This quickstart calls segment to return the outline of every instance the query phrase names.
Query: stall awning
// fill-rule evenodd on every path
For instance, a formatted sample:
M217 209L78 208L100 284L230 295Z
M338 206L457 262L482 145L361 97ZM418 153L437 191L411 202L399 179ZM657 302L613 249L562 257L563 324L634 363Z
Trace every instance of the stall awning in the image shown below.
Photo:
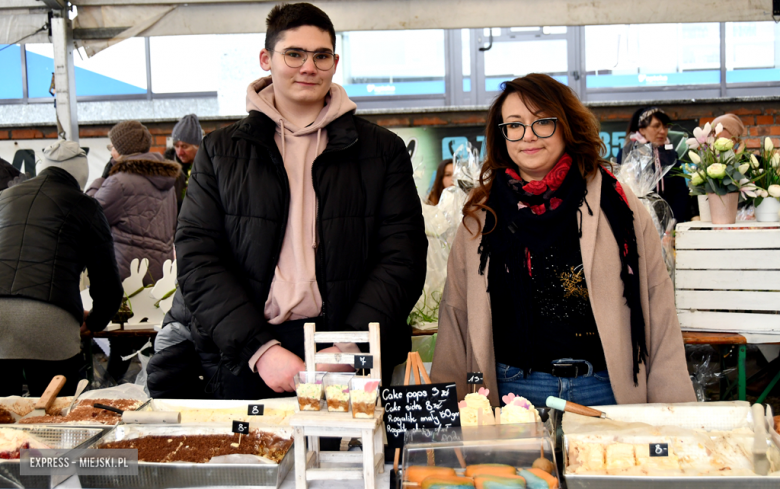
M772 0L703 0L693 3L682 3L678 0L657 0L650 2L637 2L621 0L321 0L313 3L327 11L338 31L500 27L555 25L580 25L742 21L764 21L772 19ZM130 35L155 36L265 32L265 16L277 2L248 0L70 0L78 9L76 38L85 38L91 41L125 38ZM10 42L41 26L31 18L27 21L17 17L0 21L0 42ZM5 14L18 16L26 8L39 9L59 0L3 0L0 4L0 20Z

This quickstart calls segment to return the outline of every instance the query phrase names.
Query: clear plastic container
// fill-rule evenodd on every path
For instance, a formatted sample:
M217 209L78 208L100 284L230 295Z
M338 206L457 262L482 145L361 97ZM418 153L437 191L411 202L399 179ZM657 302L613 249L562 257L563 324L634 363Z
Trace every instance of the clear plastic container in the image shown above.
M323 382L326 372L312 372L300 371L294 378L299 408L302 411L319 411L321 408L321 400L323 396Z
M412 430L406 432L403 452L403 472L398 479L398 489L434 485L438 481L442 483L455 483L469 487L543 488L550 489L560 486L560 476L556 468L552 439L542 423L525 423L510 425L487 425L470 427ZM540 460L543 451L545 461Z
M350 390L350 381L356 375L353 373L328 373L324 378L324 382L325 396L329 412L349 412Z
M354 376L350 382L350 397L352 408L353 418L373 418L374 416L380 380L368 377L360 377Z

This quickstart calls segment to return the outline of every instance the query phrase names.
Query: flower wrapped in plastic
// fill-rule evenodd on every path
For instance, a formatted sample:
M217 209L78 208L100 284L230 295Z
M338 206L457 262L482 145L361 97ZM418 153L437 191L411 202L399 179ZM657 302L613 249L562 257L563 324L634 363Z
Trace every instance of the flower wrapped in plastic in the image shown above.
M671 207L657 192L663 178L674 166L676 162L676 153L670 152L659 153L658 148L654 148L652 144L635 141L629 146L629 150L621 165L616 168L615 175L622 184L629 187L640 200L649 213L661 240L663 257L668 271L673 280L675 264L674 259L673 234L676 223Z
M414 327L422 330L438 328L438 311L446 278L448 257L458 227L462 219L462 210L469 192L477 182L481 166L478 150L469 145L461 146L455 150L453 158L453 186L444 189L436 206L423 203L423 213L428 244L426 278L423 292L410 314L410 324Z

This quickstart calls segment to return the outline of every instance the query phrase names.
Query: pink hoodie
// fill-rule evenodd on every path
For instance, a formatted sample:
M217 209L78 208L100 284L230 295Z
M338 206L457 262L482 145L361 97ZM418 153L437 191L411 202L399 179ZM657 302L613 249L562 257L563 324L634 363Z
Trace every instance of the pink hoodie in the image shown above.
M297 127L281 115L275 107L274 90L270 76L252 82L247 89L246 111L258 110L277 123L274 139L280 151L288 177L290 189L290 200L289 215L279 259L264 310L265 319L271 324L280 324L286 321L315 317L321 314L322 301L316 279L315 258L318 237L316 227L317 201L312 181L312 166L315 159L326 148L328 140L326 126L339 117L356 109L356 104L349 99L343 87L334 83L325 99L325 106L312 124L304 128ZM264 351L272 345L266 344L249 362L253 370L254 364Z

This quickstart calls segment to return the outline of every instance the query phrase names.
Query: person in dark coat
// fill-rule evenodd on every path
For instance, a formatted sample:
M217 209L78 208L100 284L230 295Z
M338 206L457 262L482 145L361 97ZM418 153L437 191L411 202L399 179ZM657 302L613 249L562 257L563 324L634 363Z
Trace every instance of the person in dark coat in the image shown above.
M21 172L19 171L8 162L1 158L0 159L0 191L1 191L7 188L10 181L21 175Z
M672 166L682 172L681 162L678 160L676 151L668 138L669 126L672 120L662 109L655 107L646 107L638 110L634 113L628 125L626 143L617 156L618 165L622 163L634 141L653 144L656 167L665 167ZM666 173L658 185L657 193L670 205L675 219L678 223L691 220L691 201L686 179L675 173Z
M275 6L269 14L265 48L261 52L261 66L273 75L253 82L247 90L247 118L206 135L195 159L176 234L179 291L192 315L190 330L217 399L263 399L294 391L293 376L303 367L303 323L315 321L318 331L367 330L369 321L381 324L382 376L388 383L394 366L404 361L411 346L411 331L405 320L423 289L427 246L420 201L415 188L410 158L401 138L354 115L355 104L349 100L344 89L331 81L337 65L334 28L326 14L309 3ZM328 352L358 352L357 345L344 343L324 348Z
M0 193L0 364L3 374L0 378L0 396L21 395L24 372L31 396L40 396L54 375L61 374L68 380L60 395L72 395L79 378L79 370L83 365L79 331L102 331L119 308L123 294L116 263L110 229L100 204L94 199L81 193L89 174L86 153L75 142L59 141L44 150L43 160L38 165L38 176L18 184ZM79 286L80 275L86 266L89 275L94 308L88 313L83 310Z

